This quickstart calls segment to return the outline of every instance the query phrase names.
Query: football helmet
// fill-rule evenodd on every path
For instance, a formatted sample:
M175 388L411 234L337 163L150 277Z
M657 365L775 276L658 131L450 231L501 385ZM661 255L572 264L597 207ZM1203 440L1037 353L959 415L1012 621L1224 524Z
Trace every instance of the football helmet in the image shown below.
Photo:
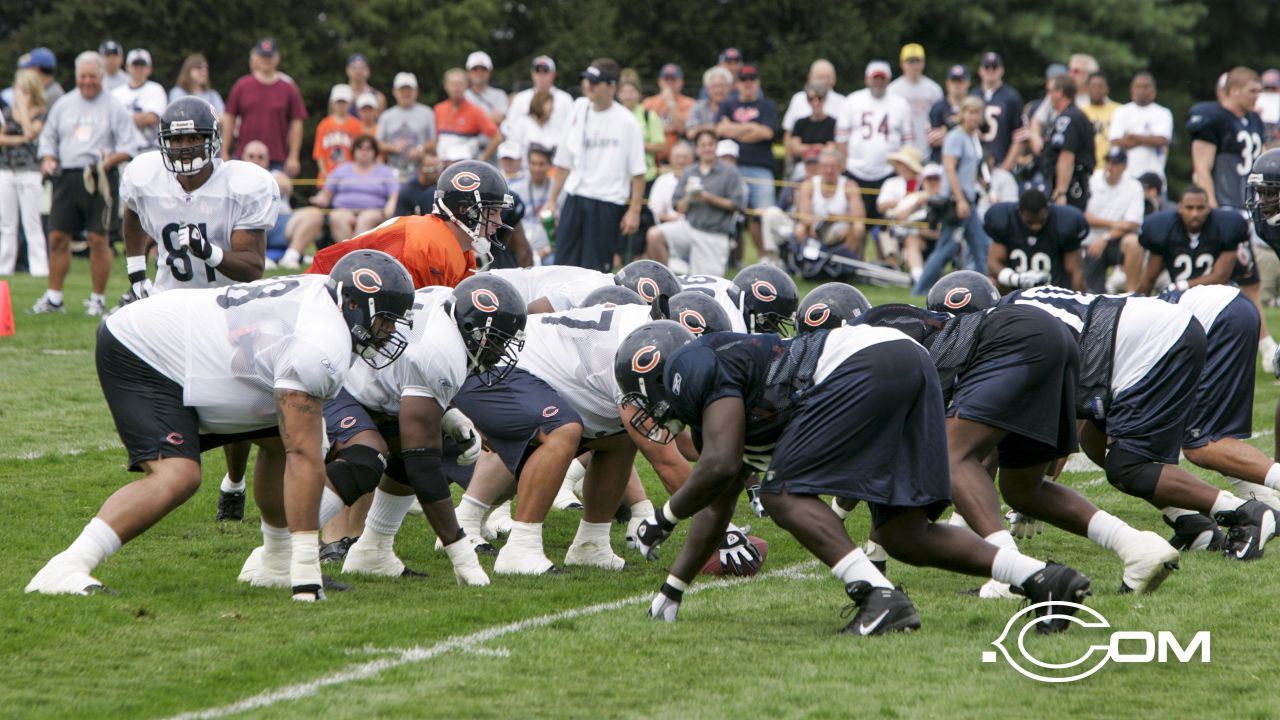
M506 280L490 274L476 274L455 286L445 308L462 334L468 357L468 373L477 375L483 385L490 386L506 377L514 368L524 344L524 331L527 319L526 306L517 290Z
M673 272L666 266L653 260L644 259L630 262L615 274L616 283L637 293L646 303L650 303L662 296L669 298L681 291L680 283Z
M386 367L403 353L408 342L400 328L411 329L414 298L414 285L410 274L398 260L381 251L362 249L344 255L332 268L327 285L331 295L338 304L351 333L354 352L375 370Z
M794 335L795 329L794 319L798 304L799 294L794 280L784 271L768 263L757 263L742 269L732 281L737 289L737 304L741 308L748 331L752 333L777 333L785 336Z
M588 307L600 305L649 305L637 293L625 287L614 285L600 287L590 292L583 300L580 307Z
M1247 177L1246 194L1246 204L1259 235L1263 236L1264 229L1269 229L1268 234L1280 238L1280 148L1265 151L1255 160L1251 172Z
M454 223L471 238L473 248L483 265L492 262L491 245L495 243L505 248L505 239L512 229L501 221L501 212L514 208L514 200L502 175L493 166L481 161L468 160L454 163L443 171L437 181L433 213ZM490 210L500 211L493 214Z
M865 312L870 309L871 305L863 293L853 286L840 282L829 282L816 287L807 294L797 310L796 319L797 331L802 334L820 329L833 329L850 324Z
M668 317L684 327L696 336L700 336L706 333L732 331L732 325L728 314L715 299L706 293L693 290L684 290L671 297L668 303L669 312Z
M615 377L622 393L621 405L638 408L630 422L634 429L652 441L664 444L671 442L683 428L683 423L673 417L673 412L663 377L667 362L675 351L694 341L694 335L682 325L670 320L656 320L638 328L626 337L616 351L614 366Z
M168 170L178 175L195 175L212 163L213 159L219 156L221 145L220 127L216 112L209 102L199 97L187 96L174 101L167 106L160 119L158 143L163 163ZM203 139L200 143L177 142L178 137L195 136Z
M995 284L984 274L970 270L956 270L942 277L930 290L927 297L927 308L933 311L954 314L963 314L984 311L997 305L1001 296Z

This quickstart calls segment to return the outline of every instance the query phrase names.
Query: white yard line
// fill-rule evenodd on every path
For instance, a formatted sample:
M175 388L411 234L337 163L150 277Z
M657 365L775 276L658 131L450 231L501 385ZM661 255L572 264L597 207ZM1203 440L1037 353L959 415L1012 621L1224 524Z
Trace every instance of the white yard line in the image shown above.
M270 690L231 704L175 715L170 720L192 720L225 717L311 696L323 688L372 678L384 672L404 665L428 661L452 651L474 652L479 645L498 638L544 627L560 621L589 616L649 602L653 596L652 591L615 601L576 608L484 629L464 636L451 637L428 647L415 647L396 652L395 657L354 664L327 676ZM805 576L818 563L811 560L794 565L763 573L755 578L723 578L696 584L685 595L707 590L740 585L758 579ZM379 653L378 649L366 646L357 653ZM502 649L483 654L501 655Z

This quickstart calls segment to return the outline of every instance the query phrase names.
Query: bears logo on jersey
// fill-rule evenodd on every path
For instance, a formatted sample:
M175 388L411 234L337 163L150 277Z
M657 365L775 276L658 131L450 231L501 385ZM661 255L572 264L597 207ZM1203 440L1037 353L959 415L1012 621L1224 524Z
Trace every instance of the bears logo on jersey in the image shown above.
M381 276L373 270L368 268L359 268L352 273L352 281L355 286L362 291L368 293L378 292L382 288L383 282Z
M816 303L808 308L805 312L804 318L804 322L811 327L821 327L829 318L831 313L828 305L824 303Z
M489 289L483 288L472 291L471 298L473 305L478 309L484 312L493 312L498 310L500 304L497 295Z
M638 373L645 373L651 371L657 366L661 359L661 354L655 345L646 345L637 350L633 356L631 365L633 370Z
M962 287L958 287L950 290L945 296L943 302L946 307L952 309L960 309L966 307L972 300L972 293L968 288Z
M760 300L764 302L771 302L777 299L778 295L776 287L770 282L763 280L758 280L752 283L751 288L753 295Z
M479 188L482 184L481 179L477 174L467 171L456 173L451 182L452 186L457 189L466 192L470 192Z

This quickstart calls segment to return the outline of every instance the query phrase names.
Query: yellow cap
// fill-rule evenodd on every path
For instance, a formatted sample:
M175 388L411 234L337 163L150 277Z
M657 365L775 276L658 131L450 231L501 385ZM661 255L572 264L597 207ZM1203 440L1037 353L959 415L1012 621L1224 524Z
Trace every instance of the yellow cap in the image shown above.
M911 59L916 59L925 60L925 50L919 43L910 43L903 46L900 53L900 61L904 62Z

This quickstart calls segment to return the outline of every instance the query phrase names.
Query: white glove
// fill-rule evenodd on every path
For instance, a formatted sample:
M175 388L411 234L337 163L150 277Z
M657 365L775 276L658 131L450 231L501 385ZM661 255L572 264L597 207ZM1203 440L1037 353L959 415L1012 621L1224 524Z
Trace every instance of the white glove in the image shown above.
M478 459L482 450L482 442L480 436L471 420L457 408L449 408L444 414L442 420L442 428L454 441L460 447L461 453L457 459L457 463L464 466L474 464Z
M197 225L189 224L183 224L177 233L176 242L178 249L187 249L190 254L204 262L209 267L216 267L222 262L224 254L222 248L208 240Z
M1044 527L1043 522L1032 517L1015 511L1010 511L1006 514L1006 518L1010 525L1010 532L1015 538L1024 539L1029 539L1042 532Z
M122 296L121 305L148 297L154 289L153 284L147 274L147 262L145 256L131 256L126 259L126 265L130 287L130 292Z
M1170 283L1165 289L1165 292L1184 291L1189 288L1189 283L1185 279Z
M648 611L648 617L666 622L672 622L676 620L682 598L684 592L673 587L668 583L664 583L659 593L654 596Z
M1010 268L1006 267L999 272L997 279L999 283L1007 287L1028 289L1048 283L1049 277L1045 272L1030 270L1019 273Z

